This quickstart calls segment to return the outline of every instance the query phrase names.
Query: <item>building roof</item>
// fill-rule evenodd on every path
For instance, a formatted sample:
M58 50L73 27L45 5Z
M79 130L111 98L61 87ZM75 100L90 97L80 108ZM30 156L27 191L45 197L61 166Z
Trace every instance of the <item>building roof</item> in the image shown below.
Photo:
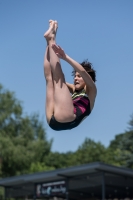
M17 191L20 190L22 191L18 194L22 193L22 195L30 195L34 193L34 184L37 183L44 183L56 181L65 180L67 177L70 181L70 184L69 189L73 190L74 191L88 191L88 189L86 190L85 188L93 185L95 187L101 185L101 173L105 172L106 176L106 183L108 183L109 187L113 188L115 184L115 186L120 188L121 187L127 187L125 184L125 178L129 180L130 179L132 179L132 182L128 180L128 188L133 185L133 170L131 169L126 168L122 167L118 167L106 164L99 162L97 162L93 163L76 166L70 167L62 169L53 170L53 171L42 172L31 174L17 176L6 178L0 180L0 186L3 186L10 190L10 197L13 193L13 190ZM82 181L82 186L85 185L83 186L85 187L80 187ZM118 182L118 178L119 176L119 180ZM15 194L18 192L14 192ZM85 181L87 180L88 182Z
M54 170L50 171L40 172L32 174L29 174L17 176L6 178L0 180L0 186L10 186L18 184L23 184L29 182L37 183L38 182L44 182L55 181L64 179L64 177L74 177L80 175L88 174L97 172L99 171L111 173L124 176L128 176L133 177L133 170L128 168L114 166L106 164L100 162L97 162L93 163L76 166L70 167L67 168Z

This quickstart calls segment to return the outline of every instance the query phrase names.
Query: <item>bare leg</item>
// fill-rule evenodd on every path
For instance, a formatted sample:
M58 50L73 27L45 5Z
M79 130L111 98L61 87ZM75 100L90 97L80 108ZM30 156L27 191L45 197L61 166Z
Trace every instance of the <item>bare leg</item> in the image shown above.
M46 81L46 103L45 107L46 113L47 122L49 123L50 120L52 115L53 115L54 111L54 88L52 74L50 63L49 49L48 45L47 45L44 58L44 74ZM57 21L56 23L56 28L55 32L57 30L58 26ZM52 20L49 20L49 25L51 24ZM49 29L45 34L49 34L50 33L46 33L49 32ZM45 38L45 35L44 36Z
M52 115L53 115L54 111L54 88L53 84L52 73L49 60L49 48L47 45L45 54L44 59L44 73L46 81L46 106L45 104L46 114L47 122L49 123L50 120Z
M54 90L54 115L57 121L62 122L69 122L74 120L76 116L75 117L73 104L70 93L66 85L65 79L61 67L60 60L53 50L51 46L54 42L55 44L55 26L56 26L55 22L51 22L51 26L48 31L44 35L49 45L49 49L50 61L51 68L53 76Z

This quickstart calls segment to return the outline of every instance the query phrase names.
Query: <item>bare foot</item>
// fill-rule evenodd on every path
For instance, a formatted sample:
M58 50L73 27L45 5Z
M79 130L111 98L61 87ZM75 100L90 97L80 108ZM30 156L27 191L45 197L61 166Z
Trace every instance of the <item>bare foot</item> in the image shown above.
M56 34L58 27L58 23L55 19L54 23L55 21L55 27L54 25L55 29L54 27L55 33ZM49 24L51 24L53 21L54 20L49 20Z
M58 27L58 23L59 22L55 21L55 34L56 34Z
M55 35L57 28L56 29L57 25L55 27L55 21L51 20L49 20L49 29L45 32L44 36L46 39L47 40L55 39Z

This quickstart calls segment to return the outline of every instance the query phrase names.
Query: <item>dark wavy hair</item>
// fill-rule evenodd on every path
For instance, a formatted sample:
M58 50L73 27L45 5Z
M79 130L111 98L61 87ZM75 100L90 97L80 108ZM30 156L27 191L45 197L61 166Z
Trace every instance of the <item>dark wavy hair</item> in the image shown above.
M96 82L96 72L93 68L92 65L93 64L87 61L89 60L85 60L81 63L80 64L86 71L91 77L94 82ZM76 70L73 70L72 72L72 76L75 76Z

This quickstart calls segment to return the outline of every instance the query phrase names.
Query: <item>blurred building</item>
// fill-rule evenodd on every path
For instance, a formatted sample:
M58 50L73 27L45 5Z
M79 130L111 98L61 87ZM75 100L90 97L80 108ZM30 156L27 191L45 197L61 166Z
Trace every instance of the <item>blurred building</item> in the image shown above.
M94 163L77 166L45 172L41 172L27 175L15 176L16 177L5 178L0 180L0 186L3 186L5 190L5 200L10 200L11 198L20 199L35 199L33 200L42 199L55 199L78 200L85 200L100 199L104 200L106 199L111 200L111 199L115 200L120 199L133 199L133 170L121 167L118 167L98 162Z

